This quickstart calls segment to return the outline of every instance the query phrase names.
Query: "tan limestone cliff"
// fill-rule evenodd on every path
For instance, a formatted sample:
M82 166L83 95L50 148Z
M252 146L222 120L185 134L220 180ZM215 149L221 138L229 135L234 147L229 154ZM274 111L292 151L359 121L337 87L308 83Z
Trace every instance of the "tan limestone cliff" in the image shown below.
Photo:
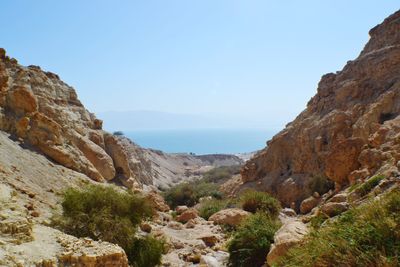
M354 61L349 61L341 71L324 75L319 83L317 93L309 102L305 110L283 130L269 141L267 147L246 163L241 173L245 187L253 187L270 192L279 198L285 206L290 206L294 201L298 209L301 201L313 193L309 189L309 184L314 177L323 176L335 182L337 190L355 182L365 179L378 172L392 175L398 172L397 163L400 159L400 89L400 12L396 12L370 31L370 39L361 54Z

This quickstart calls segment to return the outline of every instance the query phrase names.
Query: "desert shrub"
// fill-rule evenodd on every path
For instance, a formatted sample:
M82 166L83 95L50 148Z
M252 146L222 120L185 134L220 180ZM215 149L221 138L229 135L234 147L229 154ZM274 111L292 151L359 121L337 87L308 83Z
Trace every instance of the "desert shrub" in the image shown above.
M201 197L210 196L218 199L222 199L222 194L218 191L218 187L216 184L203 182L192 182L188 183L183 183L171 188L163 193L164 198L171 208L174 208L180 205L185 205L190 207L195 205Z
M400 191L396 190L382 197L381 199L373 200L356 208L354 208L343 214L333 221L327 222L318 229L314 229L306 239L304 243L290 250L288 254L282 259L278 266L378 266L400 266Z
M271 217L276 218L281 208L279 201L267 193L253 190L246 190L240 197L240 201L242 209L250 212L254 213L258 211L262 211L268 213Z
M276 219L272 219L266 213L257 213L251 215L245 220L243 222L234 233L231 240L228 244L228 250L230 254L229 259L229 266L234 267L246 267L251 266L258 267L264 264L272 242L275 232L279 229L280 225Z
M224 200L218 199L212 199L206 201L202 203L201 204L199 211L199 215L205 219L208 220L210 216L219 211L224 209L233 207L236 205L236 201L232 199L222 199Z
M375 187L380 183L380 181L384 179L386 177L382 175L375 175L366 181L357 188L357 192L358 190L362 196L366 195L367 194Z
M321 195L329 191L329 190L334 188L334 182L329 180L327 177L320 175L316 176L313 176L310 181L308 185L309 190L311 194L315 192L317 192Z
M164 252L165 247L164 242L156 239L150 236L147 236L143 238L136 238L132 244L132 248L128 249L127 255L129 259L134 259L134 267L139 267L158 266L161 262L161 257Z
M111 187L107 187L98 185L87 185L80 189L68 189L64 194L62 205L63 211L61 216L55 216L53 219L54 226L67 233L79 237L89 237L95 240L102 240L117 244L123 248L127 254L130 262L133 266L155 266L154 262L154 258L159 260L163 251L158 248L163 245L150 238L140 239L136 238L135 234L137 226L143 219L151 217L154 213L153 207L145 198L123 191L119 191ZM137 254L141 255L140 261L147 262L147 265L140 263L137 258L130 256ZM151 254L146 254L138 243L143 245L143 248L151 250ZM133 249L140 251L131 251ZM150 257L152 258L146 258L146 255Z
M328 216L322 212L317 215L311 218L310 223L312 227L316 229L320 228L323 223L330 217Z
M219 184L224 182L230 178L234 175L239 173L240 171L240 166L238 165L235 165L231 166L225 166L217 167L203 174L203 181L208 182L215 183L219 183Z

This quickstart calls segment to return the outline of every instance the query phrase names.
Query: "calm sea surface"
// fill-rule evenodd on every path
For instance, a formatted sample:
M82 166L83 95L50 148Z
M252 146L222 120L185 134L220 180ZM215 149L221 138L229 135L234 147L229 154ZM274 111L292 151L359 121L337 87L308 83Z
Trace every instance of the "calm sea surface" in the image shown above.
M126 136L141 146L147 148L159 149L165 152L174 153L184 152L188 153L203 154L224 153L229 154L250 152L258 150L265 147L266 143L275 133L274 131L265 130L245 129L236 130L234 129L204 129L200 130L197 129L193 130L143 130L124 132Z

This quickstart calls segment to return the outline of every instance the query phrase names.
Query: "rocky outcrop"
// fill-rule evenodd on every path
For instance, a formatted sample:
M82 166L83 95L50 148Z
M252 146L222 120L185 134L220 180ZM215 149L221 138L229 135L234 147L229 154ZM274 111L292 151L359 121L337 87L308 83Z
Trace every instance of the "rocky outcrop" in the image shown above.
M257 187L273 194L281 200L285 206L290 206L293 201L298 209L301 201L313 193L309 187L314 177L323 176L335 182L337 191L349 184L357 182L378 172L398 172L397 163L400 159L400 144L399 140L400 122L400 49L400 12L396 12L370 31L370 39L358 58L348 62L341 72L325 74L319 83L317 93L309 102L306 109L282 131L270 140L267 147L246 163L241 172L243 182L248 186L257 183Z
M88 267L97 266L128 266L128 262L127 257L123 249L116 245L105 242L91 240L87 238L81 239L68 235L49 227L38 223L32 217L32 213L27 213L25 209L30 210L36 209L34 204L30 203L23 206L16 204L23 200L22 195L16 192L8 185L0 183L0 265L3 266L76 266ZM34 199L34 193L28 194Z
M56 74L43 71L37 66L22 67L14 60L5 55L3 48L0 54L0 130L11 133L26 145L38 150L59 164L84 174L97 181L105 181L112 180L117 176L123 180L127 186L139 186L143 184L152 184L151 174L144 172L138 165L144 165L142 160L132 153L120 153L125 150L126 141L102 131L102 121L98 119L84 107L78 99L75 90L60 80Z

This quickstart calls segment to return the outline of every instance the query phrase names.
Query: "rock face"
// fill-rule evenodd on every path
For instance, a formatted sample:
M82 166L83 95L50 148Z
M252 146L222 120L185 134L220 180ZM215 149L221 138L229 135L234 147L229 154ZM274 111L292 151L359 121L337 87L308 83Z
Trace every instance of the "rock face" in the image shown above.
M56 74L42 71L39 67L35 66L24 67L17 64L16 60L7 57L2 48L0 60L0 129L10 133L23 142L25 146L29 146L38 150L59 164L84 174L96 181L112 180L116 177L120 178L124 183L132 185L151 184L152 180L150 174L145 177L146 172L137 166L144 161L129 153L121 153L124 149L124 140L106 133L102 129L102 121L98 119L84 107L78 99L75 90L60 80Z
M400 59L400 12L396 12L370 31L370 39L358 58L348 62L341 72L325 74L319 83L317 93L309 102L306 109L283 130L269 141L267 147L246 163L241 172L243 182L248 186L252 184L275 195L288 207L294 201L298 209L301 201L310 195L309 184L314 178L323 176L335 182L337 190L360 179L364 179L378 172L384 173L398 171L396 164L400 159L400 140L399 136L400 126Z

